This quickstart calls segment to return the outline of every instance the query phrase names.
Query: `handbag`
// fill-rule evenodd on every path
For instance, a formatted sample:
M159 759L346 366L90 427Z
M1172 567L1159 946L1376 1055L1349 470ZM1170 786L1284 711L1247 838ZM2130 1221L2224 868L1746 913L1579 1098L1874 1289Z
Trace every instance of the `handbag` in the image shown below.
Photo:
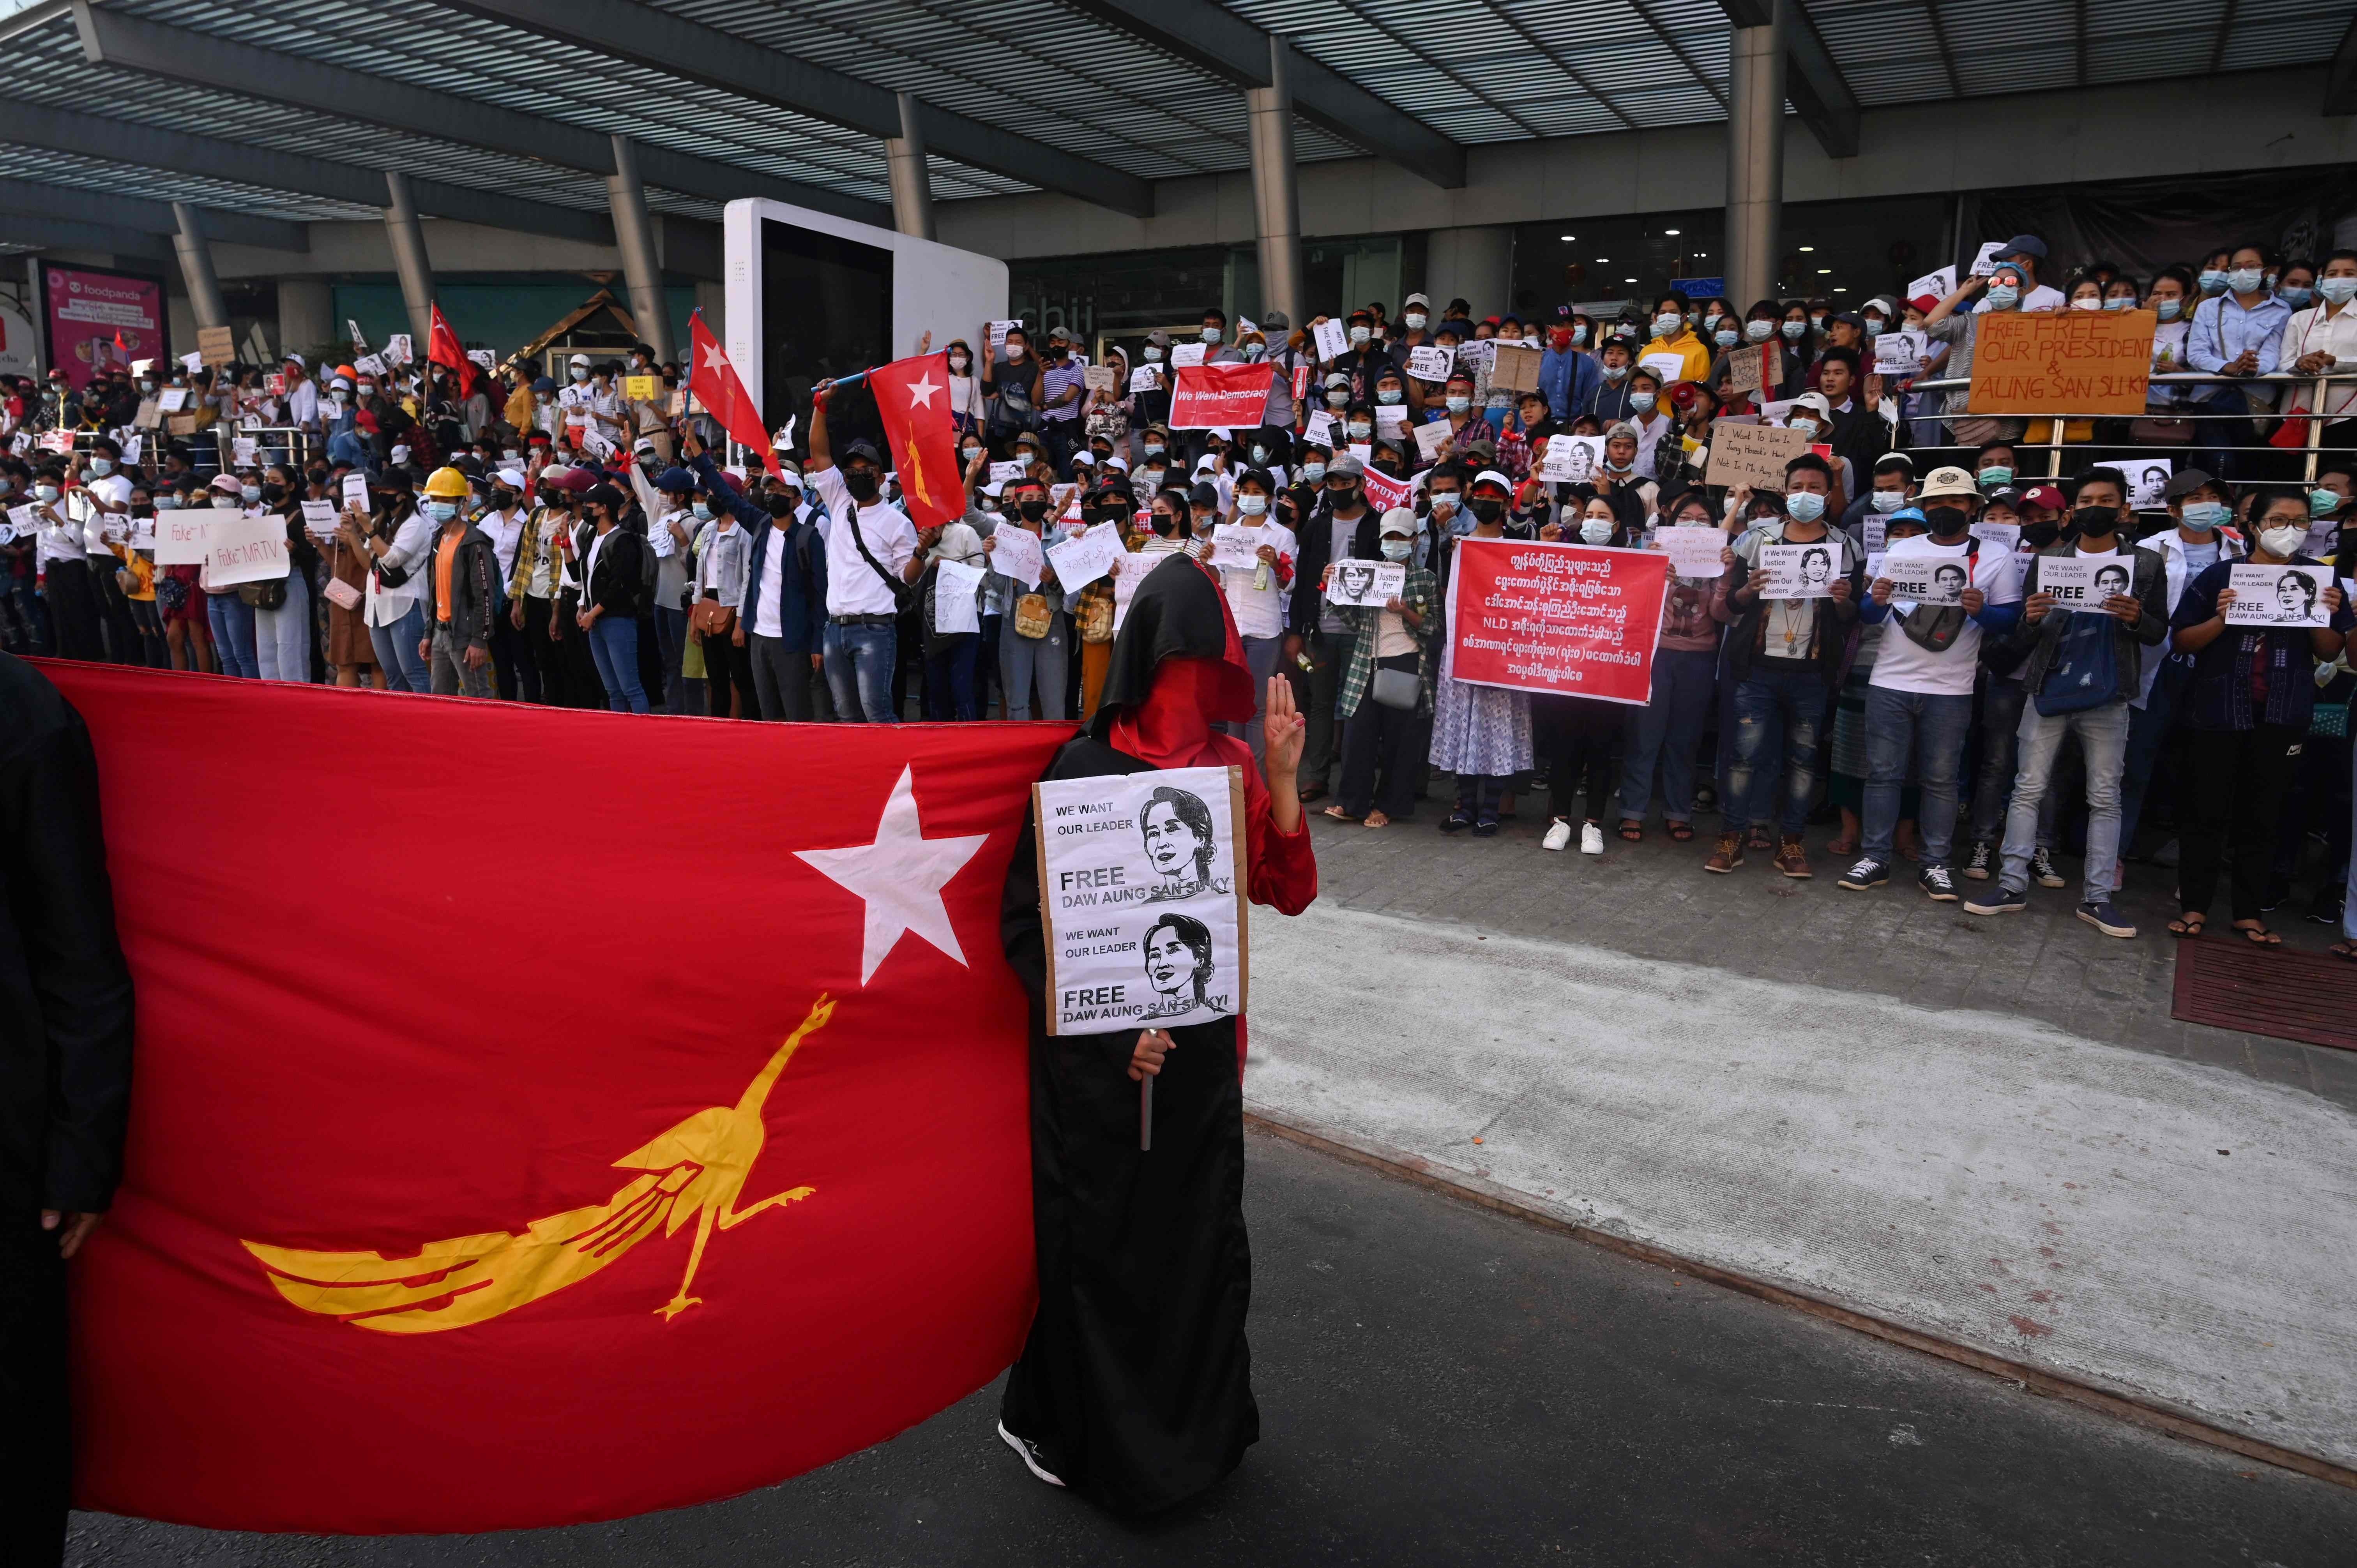
M714 596L695 600L691 616L692 629L699 636L705 638L726 638L735 630L737 612Z
M253 608L273 611L282 608L287 601L287 588L285 579L242 584L237 586L236 592L242 603Z
M1015 604L1014 627L1018 636L1032 639L1046 638L1051 628L1053 618L1044 595L1033 591L1021 596Z
M1099 585L1092 585L1080 600L1076 617L1081 641L1086 644L1110 643L1114 638L1114 601L1110 589L1101 593L1097 591Z
M1421 694L1420 674L1405 670L1378 667L1374 672L1366 695L1383 707L1400 711L1412 711L1417 707Z
M2064 612L2072 618L2034 701L2037 712L2042 716L2057 716L2103 706L2122 695L2114 620L2109 615L2097 613Z

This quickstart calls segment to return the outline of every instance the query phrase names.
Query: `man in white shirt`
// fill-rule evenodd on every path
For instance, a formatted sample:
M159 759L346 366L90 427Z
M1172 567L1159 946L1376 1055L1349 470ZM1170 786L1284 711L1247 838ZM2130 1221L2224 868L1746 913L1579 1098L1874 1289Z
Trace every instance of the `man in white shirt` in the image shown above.
M526 482L521 469L504 469L494 475L490 484L489 504L477 523L492 543L501 585L512 584L520 546L528 515L522 499ZM538 671L528 655L512 618L504 610L493 618L490 633L496 689L500 700L516 701L520 688L524 701L536 703L541 700Z
M317 426L319 410L318 386L308 377L307 361L301 354L290 351L285 358L282 367L286 392L285 403L285 420L291 425L307 430Z
M132 480L122 472L121 447L111 436L94 437L82 459L79 496L69 496L69 506L82 519L83 546L102 614L108 659L113 662L136 665L143 661L138 630L115 575L120 562L112 546L128 539Z
M64 499L64 469L49 463L38 471L28 503L35 507L37 568L43 582L56 651L62 658L98 661L104 658L100 602L83 547L81 525L74 521Z
M839 467L832 456L825 405L832 381L814 387L807 475L828 515L821 531L826 545L826 626L823 643L823 666L837 714L845 721L897 722L892 693L898 660L896 625L899 606L892 582L912 583L923 569L916 529L902 510L880 499L884 465L874 447L863 440L851 444Z
M1889 578L1877 577L1861 615L1869 622L1889 621L1877 655L1865 705L1870 773L1865 793L1861 857L1838 881L1845 889L1867 891L1889 882L1901 788L1913 757L1920 780L1923 865L1918 884L1936 902L1960 898L1948 862L1956 817L1962 755L1971 726L1974 693L1983 635L2007 633L2020 616L2020 568L2008 550L1979 550L1968 532L1978 496L1971 474L1945 466L1928 475L1919 494L1931 533L1894 543L1887 558L1946 557L1963 584L1960 607L1893 602Z
M1279 580L1280 566L1288 571L1298 554L1298 543L1291 530L1276 519L1273 510L1275 485L1269 472L1256 467L1244 471L1235 482L1233 525L1259 532L1253 567L1221 567L1222 585L1252 674L1256 696L1254 717L1242 731L1257 761L1263 755L1265 730L1262 721L1267 682L1275 671L1286 628L1286 585Z

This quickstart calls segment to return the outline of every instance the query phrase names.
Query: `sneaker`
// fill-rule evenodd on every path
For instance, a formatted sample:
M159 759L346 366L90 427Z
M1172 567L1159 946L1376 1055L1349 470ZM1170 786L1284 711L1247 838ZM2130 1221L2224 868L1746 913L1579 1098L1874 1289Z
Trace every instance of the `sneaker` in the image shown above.
M1559 817L1554 820L1543 838L1541 846L1544 851L1559 852L1567 845L1570 836L1570 825L1566 820Z
M1929 865L1922 867L1917 879L1919 886L1934 901L1956 902L1959 897L1953 875L1945 865Z
M1785 834L1774 858L1774 868L1790 879L1810 879L1813 875L1806 857L1802 834Z
M1705 871L1720 874L1729 873L1744 864L1743 835L1738 832L1723 832L1717 835L1714 851L1705 863Z
M2029 871L2040 886L2050 888L2058 888L2066 886L2066 880L2055 866L2050 850L2041 847L2035 850L2029 860Z
M1471 830L1472 836L1479 838L1489 838L1496 835L1500 830L1500 824L1496 820L1475 822Z
M1444 833L1453 834L1471 826L1471 818L1459 810L1451 813L1437 824L1438 830Z
M1961 873L1965 878L1977 881L1989 880L1993 863L1996 858L1996 845L1986 841L1975 843Z
M2109 899L2098 902L2083 902L2077 907L2076 915L2079 919L2094 926L2104 934L2110 937L2126 939L2136 936L2136 928L2119 913Z
M1067 1485L1060 1477L1049 1470L1039 1462L1038 1450L1035 1444L1012 1434L1002 1422L997 1426L997 1434L1022 1459L1027 1467L1035 1478L1049 1485L1061 1487Z
M2026 891L2007 889L2000 886L1991 891L1978 895L1964 902L1963 908L1968 914L1977 916L1991 916L2023 912L2027 907Z
M1604 853L1604 841L1600 827L1595 823L1583 823L1580 832L1580 853L1586 855L1599 856Z
M1837 886L1849 890L1870 890L1886 886L1890 878L1890 868L1888 864L1868 855L1860 859L1837 880Z

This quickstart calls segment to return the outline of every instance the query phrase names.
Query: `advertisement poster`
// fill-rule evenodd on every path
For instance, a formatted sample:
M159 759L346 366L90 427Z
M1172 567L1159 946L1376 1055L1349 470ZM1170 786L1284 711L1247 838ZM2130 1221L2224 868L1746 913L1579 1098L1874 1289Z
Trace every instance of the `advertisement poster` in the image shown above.
M1460 681L1531 692L1578 695L1643 706L1650 702L1651 672L1668 583L1669 558L1662 552L1465 537L1456 543L1456 564L1449 585L1450 675Z
M64 368L70 385L79 392L97 368L167 356L164 286L161 278L112 270L43 263L41 266L42 318L49 366Z

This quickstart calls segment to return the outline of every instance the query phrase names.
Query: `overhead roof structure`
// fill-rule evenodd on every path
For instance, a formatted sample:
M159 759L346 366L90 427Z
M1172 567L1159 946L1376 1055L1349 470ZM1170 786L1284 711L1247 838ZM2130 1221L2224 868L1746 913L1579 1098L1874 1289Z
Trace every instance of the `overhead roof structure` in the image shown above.
M877 222L890 221L885 137L899 134L899 94L914 94L936 201L1049 190L1138 216L1153 210L1153 181L1249 167L1244 89L1267 81L1269 35L1291 41L1297 156L1303 163L1372 154L1444 188L1464 184L1467 149L1501 143L1722 121L1730 27L1764 22L1771 0L0 0L0 250L81 243L109 235L134 254L169 242L168 201L198 203L215 238L296 248L304 222L377 218L388 169L404 172L424 214L607 243L613 135L630 138L653 211L711 220L734 196L769 196ZM1855 154L1862 110L2018 91L2327 64L2329 113L2357 108L2357 28L2346 0L2276 0L2260 26L2238 24L2238 0L2085 0L2004 16L2001 48L1960 0L1787 0L1787 91L1793 110L1831 156Z

